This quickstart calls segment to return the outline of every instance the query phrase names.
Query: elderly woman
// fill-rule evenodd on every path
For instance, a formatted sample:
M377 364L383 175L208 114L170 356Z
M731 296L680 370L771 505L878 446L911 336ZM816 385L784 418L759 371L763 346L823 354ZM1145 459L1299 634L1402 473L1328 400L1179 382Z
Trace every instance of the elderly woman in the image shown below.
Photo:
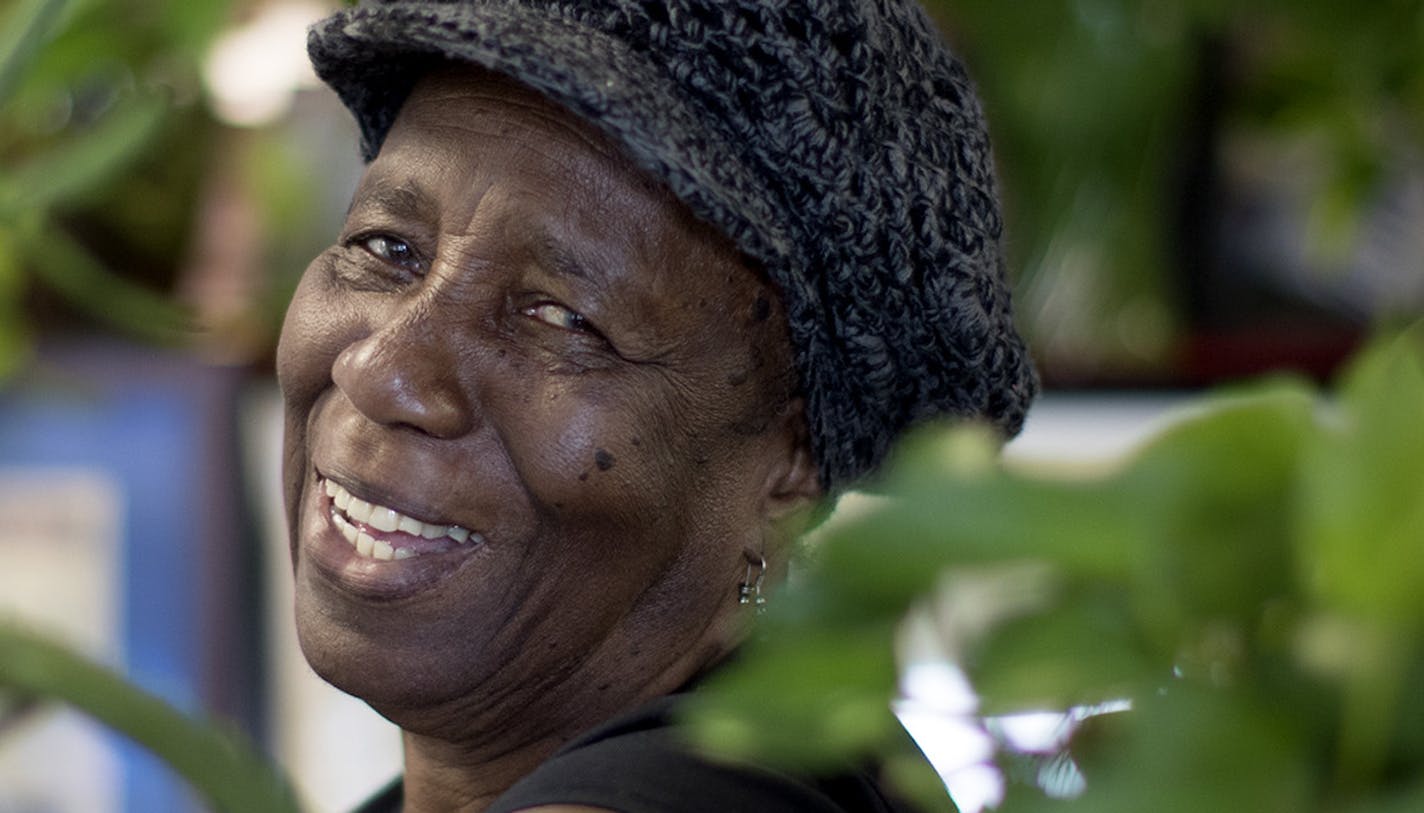
M736 651L765 589L785 567L791 523L809 505L871 471L905 428L936 415L979 417L1015 433L1035 383L1012 324L999 251L1000 223L983 120L969 82L917 6L893 0L586 0L379 2L338 13L311 30L314 65L356 116L368 165L338 240L308 267L289 310L277 361L287 410L285 475L302 649L317 673L394 721L404 731L405 777L367 805L367 811L668 810L824 811L891 810L870 776L796 777L709 762L680 745L668 721L678 695Z

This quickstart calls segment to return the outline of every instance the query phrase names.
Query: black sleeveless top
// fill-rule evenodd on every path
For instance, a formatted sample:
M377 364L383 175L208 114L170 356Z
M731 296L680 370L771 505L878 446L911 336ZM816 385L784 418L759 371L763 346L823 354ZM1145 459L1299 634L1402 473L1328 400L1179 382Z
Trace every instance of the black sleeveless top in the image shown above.
M911 808L888 797L868 772L853 771L831 777L804 778L744 765L723 764L699 755L681 742L671 719L679 694L657 699L637 711L604 724L570 742L498 798L486 813L511 813L540 805L579 804L628 813L909 813ZM399 779L357 809L356 813L400 813L403 796Z

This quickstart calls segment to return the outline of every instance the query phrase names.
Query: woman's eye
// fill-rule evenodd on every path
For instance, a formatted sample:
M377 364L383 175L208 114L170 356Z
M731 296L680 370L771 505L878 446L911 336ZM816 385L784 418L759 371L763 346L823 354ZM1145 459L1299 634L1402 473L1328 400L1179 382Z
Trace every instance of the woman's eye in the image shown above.
M420 260L415 251L408 243L399 238L382 234L376 234L357 238L354 242L373 256L413 273L421 273Z
M584 316L565 307L554 303L544 302L524 308L525 315L566 330L588 333L597 335L597 331L590 325Z

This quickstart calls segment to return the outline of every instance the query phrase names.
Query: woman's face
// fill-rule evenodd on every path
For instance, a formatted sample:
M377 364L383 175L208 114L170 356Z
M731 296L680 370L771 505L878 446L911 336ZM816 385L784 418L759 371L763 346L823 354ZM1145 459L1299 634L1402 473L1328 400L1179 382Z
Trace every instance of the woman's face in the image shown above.
M438 730L447 720L518 715L523 724L565 725L568 717L613 712L634 698L667 691L734 645L743 617L735 596L768 518L814 491L815 476L801 442L798 408L780 402L789 353L778 299L722 240L624 162L594 130L530 91L487 74L448 72L418 84L361 182L339 241L309 265L290 307L277 357L286 408L285 484L295 569L299 634L306 656L321 675L409 728Z

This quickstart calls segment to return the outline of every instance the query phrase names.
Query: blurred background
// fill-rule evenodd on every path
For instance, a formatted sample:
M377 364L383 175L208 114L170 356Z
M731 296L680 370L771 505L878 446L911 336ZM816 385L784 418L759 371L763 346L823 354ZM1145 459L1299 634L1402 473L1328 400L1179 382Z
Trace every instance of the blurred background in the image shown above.
M396 733L358 704L315 681L297 654L290 630L287 561L277 482L280 412L271 361L285 302L307 261L335 235L360 169L354 125L308 69L304 27L337 5L318 0L0 0L0 505L1 617L17 616L110 664L182 708L234 721L290 770L314 811L345 810L399 770ZM1047 393L1011 455L1079 460L1118 452L1185 392L1279 369L1325 380L1371 331L1424 313L1424 0L1253 0L930 0L931 11L980 84L998 153L1019 322L1039 362ZM164 768L74 714L0 701L0 811L138 811L199 809Z

